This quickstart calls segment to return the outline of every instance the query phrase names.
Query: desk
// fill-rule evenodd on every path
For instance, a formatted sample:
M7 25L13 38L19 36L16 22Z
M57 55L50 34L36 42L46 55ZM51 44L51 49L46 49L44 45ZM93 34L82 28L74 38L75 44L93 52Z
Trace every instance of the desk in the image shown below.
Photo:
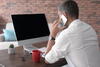
M66 64L66 63L65 59L62 59L57 62L53 64L47 64L45 63L43 58L42 58L40 63L34 63L31 58L31 54L28 56L26 56L26 61L22 61L22 58L21 58L23 55L23 48L22 47L18 47L14 49L16 49L16 54L14 55L9 55L7 52L7 50L0 50L0 64L2 64L6 66L7 67L60 67L62 65ZM44 43L32 44L38 47L46 46L47 42L42 42Z
M7 41L3 42L0 42L0 50L8 49L8 48L10 44L14 44L15 47L18 47L18 42L16 41L5 42Z

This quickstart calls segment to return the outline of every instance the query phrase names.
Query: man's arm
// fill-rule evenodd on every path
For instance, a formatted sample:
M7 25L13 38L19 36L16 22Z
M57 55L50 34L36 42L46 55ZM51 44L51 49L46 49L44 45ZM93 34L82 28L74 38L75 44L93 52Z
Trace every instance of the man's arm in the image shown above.
M47 49L45 53L46 54L50 51L52 47L55 43L55 40L49 40L47 45Z
M49 52L55 43L55 40L54 40L57 34L59 31L58 25L60 21L61 20L57 20L53 22L55 23L52 24L52 30L50 34L50 37L53 37L54 39L50 39L48 42L47 47L47 51L46 49L45 55ZM44 61L47 63L48 63L46 60Z
M52 29L50 30L52 30L50 34L51 39L48 41L47 47L47 51L44 53L46 54L50 51L52 47L55 43L55 40L54 40L58 32L60 31L58 27L59 22L60 24L60 19L55 21L54 22L52 25ZM52 39L53 37L54 39Z
M55 42L56 34L57 36L58 32L62 31L64 28L65 27L59 28L58 26L60 23L61 19L56 20L53 24L52 27L52 29L50 35L51 39L48 41L47 48L47 52L46 50L45 55L49 53L52 47L54 46ZM47 63L48 63L46 60L44 61ZM52 38L53 38L53 39L52 40Z
M49 52L55 43L55 40L49 40L47 46L47 51L46 49L45 55ZM45 63L50 64L46 61L45 59Z

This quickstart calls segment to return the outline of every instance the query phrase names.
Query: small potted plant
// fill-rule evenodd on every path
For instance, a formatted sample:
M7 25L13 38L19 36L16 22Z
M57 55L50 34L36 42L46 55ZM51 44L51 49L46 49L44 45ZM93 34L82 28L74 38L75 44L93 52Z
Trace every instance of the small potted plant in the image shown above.
M15 54L15 49L13 44L10 44L9 48L8 49L8 54Z

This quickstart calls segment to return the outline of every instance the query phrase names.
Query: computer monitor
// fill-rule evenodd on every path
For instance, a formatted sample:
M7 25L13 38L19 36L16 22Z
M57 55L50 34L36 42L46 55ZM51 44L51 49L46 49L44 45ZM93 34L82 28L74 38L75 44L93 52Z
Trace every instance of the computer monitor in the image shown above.
M18 44L21 45L23 45L29 48L32 47L33 42L34 43L45 41L47 41L49 37L50 32L49 29L45 15L46 14L15 14L17 15L12 15L12 19L15 31L17 40L18 40Z

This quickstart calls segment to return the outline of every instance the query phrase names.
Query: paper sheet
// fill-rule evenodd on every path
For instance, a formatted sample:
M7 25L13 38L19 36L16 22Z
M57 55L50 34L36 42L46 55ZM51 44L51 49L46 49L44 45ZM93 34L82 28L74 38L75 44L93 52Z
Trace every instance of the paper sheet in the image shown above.
M46 47L43 47L38 49L39 50L42 52L45 52L46 51Z

